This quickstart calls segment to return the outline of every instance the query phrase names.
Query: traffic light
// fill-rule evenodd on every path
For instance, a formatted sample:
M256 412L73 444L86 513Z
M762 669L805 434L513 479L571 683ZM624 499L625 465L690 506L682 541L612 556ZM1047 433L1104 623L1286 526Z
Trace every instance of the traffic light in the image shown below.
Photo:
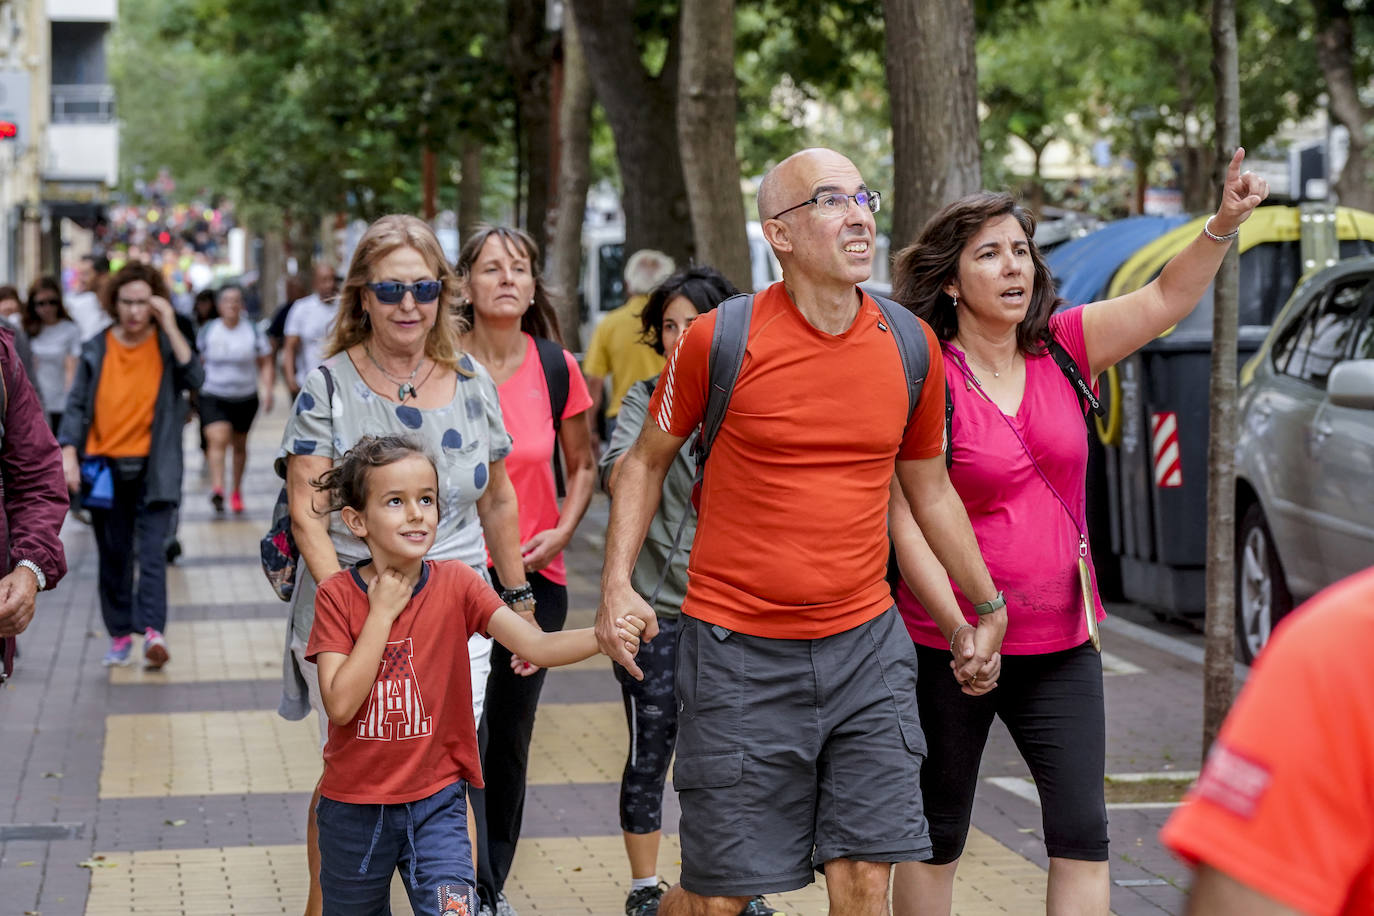
M14 121L8 120L0 120L0 140L14 139L18 133L18 126Z

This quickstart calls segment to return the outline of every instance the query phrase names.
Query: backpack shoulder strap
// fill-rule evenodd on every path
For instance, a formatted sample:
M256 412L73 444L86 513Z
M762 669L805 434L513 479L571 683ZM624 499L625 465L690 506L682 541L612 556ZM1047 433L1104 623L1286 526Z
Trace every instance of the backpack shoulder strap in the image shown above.
M917 318L906 308L893 300L870 293L882 313L885 329L890 329L900 354L906 378L909 401L908 422L913 414L930 367L930 355L927 339Z
M566 496L566 487L561 455L561 449L556 437L561 428L561 421L568 401L570 386L570 377L562 346L552 340L535 335L534 340L544 377L549 398L555 439L553 454L553 465L556 493L559 498Z
M1085 406L1085 415L1088 409L1098 417L1105 417L1106 409L1092 390L1072 356L1068 352L1054 337L1047 332L1045 340L1048 353L1058 366Z
M752 314L753 294L740 294L723 301L717 308L708 365L709 387L707 402L703 418L701 434L696 446L698 467L704 463L725 416L743 362Z
M544 375L549 396L555 433L561 428L561 420L568 401L570 386L570 378L563 347L556 342L542 337L533 337Z

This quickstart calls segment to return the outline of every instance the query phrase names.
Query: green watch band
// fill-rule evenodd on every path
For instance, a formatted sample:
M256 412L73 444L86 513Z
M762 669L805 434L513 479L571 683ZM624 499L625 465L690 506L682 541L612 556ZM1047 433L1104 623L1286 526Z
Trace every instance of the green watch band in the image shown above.
M1006 602L1002 591L1000 589L992 600L973 605L973 609L978 616L984 616L993 613L1006 607Z

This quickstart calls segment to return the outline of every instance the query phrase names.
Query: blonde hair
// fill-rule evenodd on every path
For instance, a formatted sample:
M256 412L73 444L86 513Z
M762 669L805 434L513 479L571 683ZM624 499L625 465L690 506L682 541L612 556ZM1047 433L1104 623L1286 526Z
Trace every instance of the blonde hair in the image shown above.
M339 296L339 309L334 329L324 349L324 356L329 357L365 342L372 336L372 326L362 306L364 292L372 277L372 271L377 263L398 248L410 247L420 254L441 285L435 321L425 341L424 355L437 363L466 376L474 374L460 364L459 336L467 330L466 322L456 311L460 297L459 276L449 264L431 227L421 219L407 214L391 214L379 218L369 226L356 247Z

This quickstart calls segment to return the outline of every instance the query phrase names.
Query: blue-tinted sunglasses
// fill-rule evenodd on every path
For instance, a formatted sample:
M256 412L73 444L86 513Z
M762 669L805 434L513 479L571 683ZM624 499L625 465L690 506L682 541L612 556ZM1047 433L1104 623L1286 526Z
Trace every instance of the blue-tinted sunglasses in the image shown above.
M416 303L429 303L435 301L440 295L442 283L436 280L426 280L408 284L392 281L375 282L367 284L379 302L386 304L397 304L402 302L406 293L410 291Z

